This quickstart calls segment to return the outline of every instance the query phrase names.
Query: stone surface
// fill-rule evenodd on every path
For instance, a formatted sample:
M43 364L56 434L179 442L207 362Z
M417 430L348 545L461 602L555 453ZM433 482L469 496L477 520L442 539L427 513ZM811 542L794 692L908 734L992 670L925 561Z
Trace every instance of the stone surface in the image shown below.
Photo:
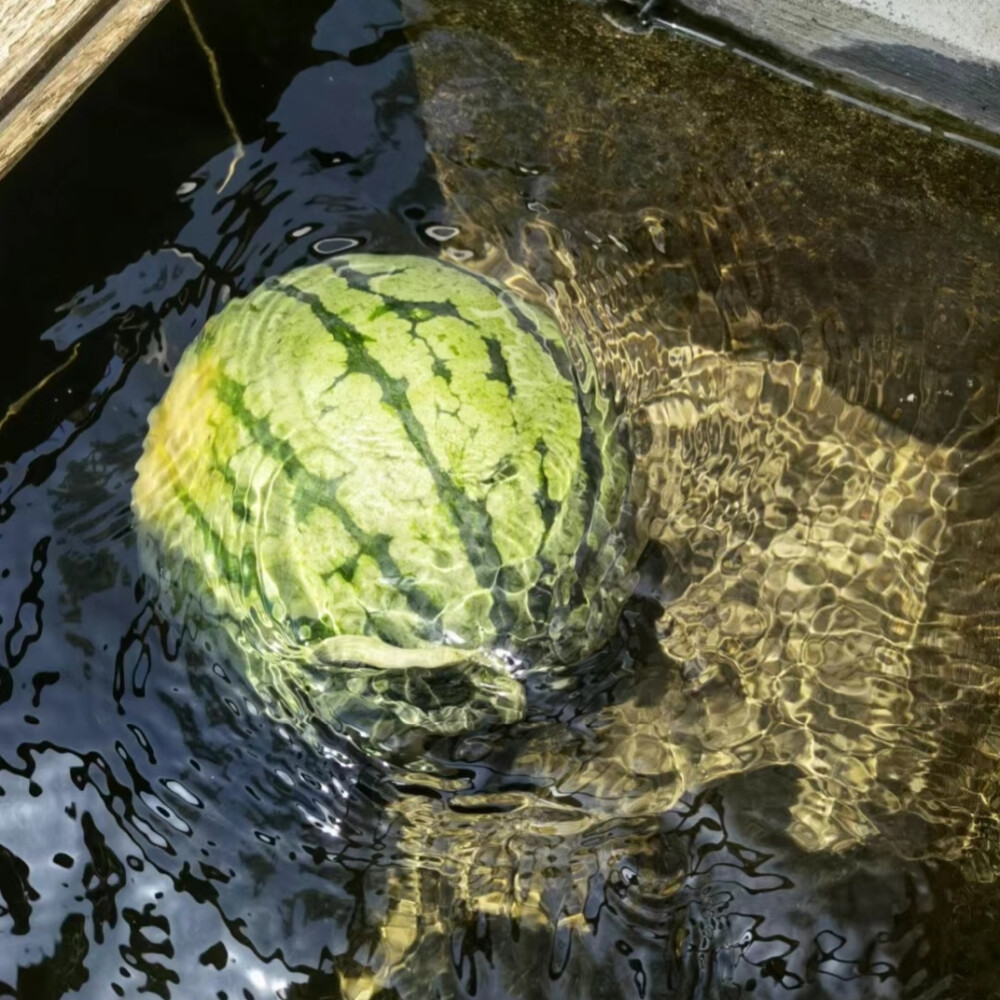
M841 0L848 6L891 22L900 29L916 32L987 62L1000 63L1000 15L994 0L898 0Z
M757 41L766 43L862 86L873 87L928 109L937 109L995 133L1000 133L1000 19L992 0L768 0L685 0L684 6L695 13L721 22ZM653 20L668 24L675 19L676 5L655 2L646 9Z

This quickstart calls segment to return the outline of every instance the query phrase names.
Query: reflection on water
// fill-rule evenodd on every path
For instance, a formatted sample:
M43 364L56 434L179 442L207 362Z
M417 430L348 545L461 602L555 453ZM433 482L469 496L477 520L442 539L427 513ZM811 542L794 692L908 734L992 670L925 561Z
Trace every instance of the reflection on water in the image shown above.
M219 56L248 154L220 194L231 159L221 122L207 163L169 180L177 194L140 258L117 229L99 249L111 275L48 319L3 423L0 712L0 997L238 996L737 997L983 997L995 990L998 850L996 763L998 477L995 424L1000 393L1000 164L791 87L721 53L661 34L624 36L586 5L436 0L408 10L409 32L391 0L341 0L240 19L223 4L192 4ZM563 678L531 677L523 722L427 743L400 759L377 761L321 722L269 718L236 669L182 623L165 621L137 565L128 501L147 417L181 351L210 314L269 275L358 245L371 252L440 252L515 285L585 337L632 416L638 457L635 492L654 542L615 642ZM273 104L256 118L239 58L268 42L281 61L263 59ZM53 287L86 271L86 244L51 262ZM170 7L136 51L170 34ZM209 85L196 115L218 114ZM32 190L23 173L0 191Z

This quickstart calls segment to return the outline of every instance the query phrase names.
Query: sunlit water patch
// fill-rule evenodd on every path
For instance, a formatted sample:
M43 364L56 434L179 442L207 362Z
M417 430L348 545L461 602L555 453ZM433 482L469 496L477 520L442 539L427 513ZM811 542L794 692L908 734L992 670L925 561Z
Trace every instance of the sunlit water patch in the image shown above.
M245 11L245 19L196 3L247 148L235 168L207 74L197 112L159 140L176 174L139 191L162 206L153 225L58 244L60 259L7 267L29 350L0 430L4 458L0 768L0 996L441 996L446 997L985 997L995 986L997 928L996 647L1000 278L997 162L873 120L687 41L622 35L587 6L432 2L401 14L395 4L341 0L292 13ZM441 255L504 282L551 311L598 358L608 391L629 410L637 459L632 494L652 538L636 593L607 648L558 676L529 675L523 720L444 738L422 735L396 754L374 754L331 721L276 711L208 637L164 614L151 581L140 575L129 503L147 419L181 353L209 316L274 273L357 249ZM0 189L50 226L42 194L23 171ZM134 52L138 61L186 27L171 7ZM43 273L46 305L21 302ZM263 80L271 104L257 113L249 95ZM252 85L239 66L266 50ZM221 122L191 140L190 118ZM91 256L107 275L86 285Z

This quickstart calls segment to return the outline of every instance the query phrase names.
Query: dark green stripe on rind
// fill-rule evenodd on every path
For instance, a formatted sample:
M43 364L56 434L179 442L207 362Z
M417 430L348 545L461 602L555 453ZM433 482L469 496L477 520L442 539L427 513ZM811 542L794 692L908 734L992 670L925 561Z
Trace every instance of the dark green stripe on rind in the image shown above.
M490 365L490 371L486 374L487 379L500 382L506 387L508 398L513 398L516 394L516 387L513 382L503 351L502 343L496 337L483 337L482 339L487 349Z
M498 299L505 307L519 330L530 335L552 360L558 373L564 378L574 383L578 383L578 374L569 353L561 342L547 336L542 332L535 314L525 304L521 303L506 289L495 290ZM492 288L491 282L484 278L480 278L481 282Z
M302 464L290 444L273 433L268 418L255 415L244 402L244 386L221 372L216 378L215 387L218 397L261 449L280 466L282 473L294 482L297 492L306 488L305 501L329 509L342 524L357 548L373 558L385 578L396 581L410 608L429 622L436 618L442 609L405 576L389 552L390 538L383 534L371 534L363 530L336 497L336 484L316 476Z
M192 521L205 542L209 552L215 561L220 576L231 582L242 581L244 565L227 547L219 534L212 526L190 494L180 483L174 481L171 486L174 496L181 505L185 513Z
M593 452L594 436L588 411L591 401L580 397L580 376L569 352L561 339L546 335L540 324L540 314L504 287L484 275L444 264L439 266L453 268L463 281L473 280L485 289L504 309L507 317L521 333L529 335L552 362L561 377L578 386L577 406L581 419L581 439L578 443L581 455L588 441ZM366 292L381 300L377 315L392 315L412 323L414 336L420 337L411 318L412 304L395 298L373 284L372 278L382 279L406 274L406 266L369 274L350 266L349 258L334 263L334 271L351 289ZM486 335L450 302L422 302L419 307L432 310L434 315L457 319L471 327L486 347L491 365L488 377L508 386L508 399L516 396L516 388L498 337ZM598 456L598 468L588 470L586 495L588 503L584 518L584 539L574 561L577 566L585 565L589 556L586 541L586 529L590 524L595 501L594 471L599 484L602 469ZM541 551L552 528L557 511L552 511L536 496L536 501L546 531L539 546ZM544 467L544 455L538 469L548 495L548 485ZM494 605L504 600L504 595L493 589ZM546 573L552 573L553 567L546 562ZM517 423L516 412L512 410L511 417ZM541 604L536 602L536 610L541 610ZM536 612L531 610L532 617L537 618Z
M543 351L551 357L559 374L570 381L575 381L575 370L569 354L560 342L544 334L534 313L507 290L488 277L447 264L438 264L453 269L464 281L473 280L487 290L504 308L519 330L530 335ZM334 272L352 289L366 292L382 300L379 307L372 314L371 319L390 313L417 326L412 317L414 304L401 300L373 287L372 278L382 279L407 273L405 268L381 271L373 275L356 270L347 263L342 261L334 264ZM467 317L451 302L420 301L418 308L427 310L431 316L456 319L471 327L487 344L494 373L489 376L503 382L516 391L516 387L508 372L505 377L498 372L507 370L505 358L494 363L493 350L489 344L490 338L482 336L477 325Z
M439 500L448 512L458 532L479 585L493 594L493 605L502 619L493 623L504 632L514 624L497 585L497 575L502 565L502 558L491 537L491 518L484 504L469 497L442 466L431 448L426 431L414 413L407 394L408 383L405 378L391 375L365 348L368 338L358 329L327 309L321 298L294 285L276 282L275 289L308 307L323 326L347 352L346 372L368 376L378 385L382 399L398 417L408 440L431 475Z
M553 613L576 616L585 607L594 588L603 582L602 551L622 525L617 525L617 511L605 509L622 503L630 462L627 455L623 481L605 463L604 447L615 435L616 418L611 402L598 394L595 373L589 363L587 350L578 346L582 372L562 339L545 335L537 310L485 276L461 270L463 281L472 278L488 290L502 306L519 331L530 336L549 357L559 375L577 386L577 407L582 422L578 445L583 479L572 487L572 497L581 505L582 535L572 560L571 593L561 592L560 608L553 608L553 589L542 581L568 576L564 568L556 567L542 554L561 507L547 504L548 486L542 453L539 471L544 487L534 495L545 529L537 554L542 567L538 583L528 591L528 612L533 620L543 621ZM400 302L374 286L372 279L406 274L406 266L369 275L343 261L335 266L336 273L352 288L374 295L389 305L378 315L393 315L412 324L414 336L418 336L412 304ZM436 314L458 318L474 328L487 349L491 368L486 377L507 385L509 399L516 394L516 385L509 370L500 339L485 334L449 303L419 303ZM493 588L494 610L502 606L506 596ZM492 616L500 634L504 629ZM511 414L516 425L516 411Z

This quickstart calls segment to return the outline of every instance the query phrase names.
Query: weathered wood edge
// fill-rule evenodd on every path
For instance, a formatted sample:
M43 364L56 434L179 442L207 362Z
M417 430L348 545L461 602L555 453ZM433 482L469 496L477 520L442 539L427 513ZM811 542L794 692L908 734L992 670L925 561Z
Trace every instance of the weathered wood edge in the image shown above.
M0 177L7 173L18 161L48 130L99 74L169 0L118 0L76 40L30 88L0 122Z

